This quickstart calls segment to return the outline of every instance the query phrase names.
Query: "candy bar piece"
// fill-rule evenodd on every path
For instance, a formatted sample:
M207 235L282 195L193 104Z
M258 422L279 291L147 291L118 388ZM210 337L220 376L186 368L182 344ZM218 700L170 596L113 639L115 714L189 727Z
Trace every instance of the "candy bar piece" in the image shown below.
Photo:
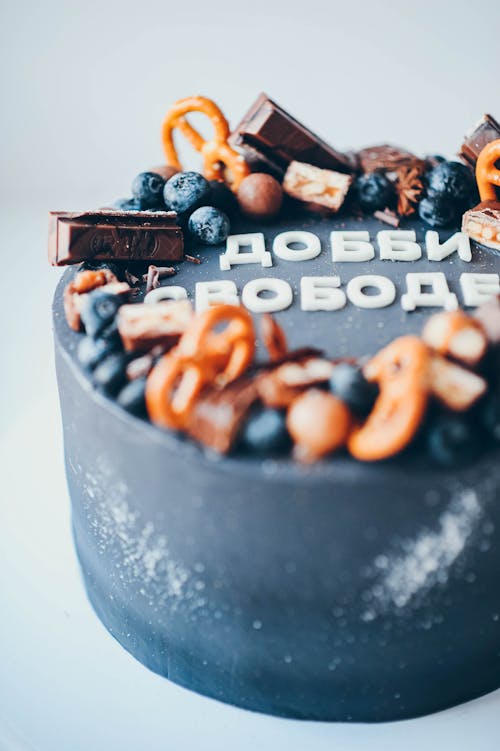
M458 154L461 158L473 168L475 168L478 156L484 147L492 141L500 138L500 125L490 114L484 114L483 116L464 137L464 141Z
M485 246L496 250L500 250L500 202L492 201L485 201L464 213L462 221L462 231L466 233L470 238Z
M479 321L483 328L490 344L495 345L500 344L500 294L493 297L478 307L474 314L474 318Z
M249 411L258 398L257 391L254 380L246 378L237 381L221 389L209 388L204 391L196 401L190 417L187 429L188 434L197 441L219 453L228 453L235 443L244 420Z
M289 195L316 208L325 208L336 213L343 204L352 180L352 176L330 170L318 168L302 162L292 161L287 170L283 182L283 189Z
M438 313L429 318L422 332L422 338L426 344L440 354L449 356L471 367L477 365L486 353L488 344L486 332L479 321L460 310Z
M176 224L177 216L175 212L126 212L110 210L84 212L51 212L49 218L49 261L54 265L64 265L77 263L84 260L145 261L174 261L183 259L183 236L181 228Z
M279 409L288 407L297 396L308 388L327 382L330 377L334 367L333 363L323 358L313 357L306 357L305 359L295 362L287 362L259 375L256 379L256 387L260 398L267 407Z
M430 389L435 397L451 410L461 412L468 410L487 391L487 382L476 374L435 354L431 359L430 366Z
M306 162L315 166L347 173L352 173L355 163L351 157L337 151L330 146L290 115L262 92L230 136L229 143L234 147L241 150L254 171L260 169L274 173L281 176L290 163L295 160Z
M364 148L358 152L358 156L361 168L364 173L370 173L379 170L392 172L402 167L413 168L418 168L423 172L425 168L425 162L412 153L398 147L393 146L386 144Z
M126 351L147 351L156 345L161 345L166 349L176 344L180 337L187 329L193 318L193 310L190 302L186 300L159 302L155 304L135 304L125 305L120 308L118 315L118 329Z
M63 296L63 305L66 318L68 324L73 330L78 331L81 329L81 320L80 313L87 298L88 293L97 288L99 288L111 294L121 294L128 293L130 289L129 285L124 282L119 282L115 275L109 269L97 270L99 271L84 270L76 274L72 281L66 285Z

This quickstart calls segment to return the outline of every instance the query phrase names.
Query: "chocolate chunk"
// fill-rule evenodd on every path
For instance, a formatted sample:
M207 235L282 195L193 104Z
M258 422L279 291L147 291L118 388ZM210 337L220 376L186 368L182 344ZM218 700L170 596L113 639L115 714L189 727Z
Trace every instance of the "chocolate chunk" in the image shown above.
M220 453L228 453L234 445L238 437L240 428L252 405L259 399L254 379L243 378L221 389L211 387L204 390L197 400L190 416L187 432L193 438L204 445Z
M490 201L481 202L481 203L469 210L463 215L462 224L462 231L469 235L470 238L485 246L496 250L500 250L500 202Z
M478 156L484 147L492 141L500 138L500 125L490 114L484 114L480 121L476 123L470 131L466 135L458 153L461 158L473 168L475 168Z
M425 162L412 153L398 147L386 144L364 148L358 152L358 156L361 168L364 173L370 173L378 170L391 172L403 167L418 167L423 171L425 167Z
M318 168L302 162L292 161L287 169L283 182L283 189L290 196L305 203L310 207L329 210L335 212L342 206L353 178L345 174L330 170Z
M166 301L153 304L137 304L125 305L120 308L118 315L118 329L126 351L147 351L156 345L161 345L167 349L176 344L180 337L187 329L193 318L193 310L190 302L186 300Z
M173 212L129 212L100 210L85 212L51 212L49 216L49 261L54 265L64 265L77 263L83 260L150 261L181 260L183 256L183 236L181 228L177 224L177 215Z
M261 93L229 138L229 144L242 151L253 171L268 171L276 175L282 175L292 160L301 161L319 167L349 173L353 172L353 160L348 156L335 150L285 111L265 94Z

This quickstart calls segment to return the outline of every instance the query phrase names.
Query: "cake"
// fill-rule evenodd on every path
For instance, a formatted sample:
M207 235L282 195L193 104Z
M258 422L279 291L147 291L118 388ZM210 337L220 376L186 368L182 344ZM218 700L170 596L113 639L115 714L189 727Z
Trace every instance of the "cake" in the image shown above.
M499 257L494 246L471 240L478 214L491 225L491 196L477 195L473 169L480 153L500 136L494 118L485 119L465 138L463 162L420 157L387 144L343 154L323 141L263 94L232 133L215 103L196 96L173 105L162 127L166 164L135 179L132 197L107 210L52 213L49 245L52 263L67 266L53 299L55 350L75 542L88 595L100 619L115 638L146 667L192 690L248 709L288 717L334 721L388 721L427 714L479 696L500 686L500 543ZM177 127L202 151L204 176L183 172L173 147L172 132ZM206 113L216 125L214 140L205 144L185 119L194 108ZM486 215L478 199L490 201Z

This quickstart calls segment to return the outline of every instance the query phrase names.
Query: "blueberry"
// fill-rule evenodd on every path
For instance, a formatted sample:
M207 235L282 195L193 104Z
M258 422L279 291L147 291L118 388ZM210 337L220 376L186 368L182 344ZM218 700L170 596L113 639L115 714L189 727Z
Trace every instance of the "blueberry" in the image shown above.
M166 183L164 189L164 202L168 208L179 213L191 212L199 206L208 201L210 192L210 186L207 180L200 173L188 171L178 173L171 177Z
M114 396L119 392L126 382L126 367L131 357L123 353L115 353L109 355L100 362L95 369L93 375L95 383L109 395Z
M334 367L329 383L330 391L345 403L352 412L360 416L365 416L370 413L378 394L378 389L377 385L367 381L359 367L348 363L340 363Z
M89 293L88 297L83 306L81 312L81 319L86 331L87 335L96 338L100 336L102 332L112 324L116 314L123 301L122 296L112 294L96 289Z
M230 231L230 222L226 214L219 209L209 206L203 206L194 211L191 215L188 222L188 228L191 235L201 242L208 245L216 245L225 241Z
M146 410L145 395L146 377L141 377L133 380L126 384L120 391L117 397L117 402L127 411L139 417L145 417L147 413Z
M387 177L383 174L374 172L360 176L356 181L354 188L354 192L362 209L368 213L372 213L377 210L382 210L390 206L393 202L395 193L393 185Z
M448 467L464 464L476 457L480 443L478 433L468 419L462 415L446 415L439 416L429 427L427 437L427 445L430 456L437 464Z
M441 196L445 196L460 206L461 209L473 202L476 196L476 183L472 171L462 163L451 161L444 161L439 164L427 174L428 195L433 196L437 195Z
M210 205L221 210L230 217L234 216L238 211L238 202L234 193L223 181L213 180L210 183L210 194L209 201Z
M124 198L116 200L113 204L113 208L114 208L120 211L137 211L141 210L141 204L136 199L132 198Z
M428 224L433 227L444 227L454 223L458 223L462 211L445 195L437 195L428 196L422 199L419 204L418 209L420 217Z
M111 339L94 339L89 336L84 336L78 344L77 353L77 357L82 366L87 369L92 370L106 357L116 350L116 343Z
M243 428L242 435L242 445L249 452L257 454L280 454L289 450L291 445L291 440L286 425L286 418L285 414L277 410L262 407L251 414L248 419Z
M142 209L158 207L163 205L163 192L165 184L165 180L158 174L154 172L143 172L136 176L132 184L132 194L134 198L139 204Z

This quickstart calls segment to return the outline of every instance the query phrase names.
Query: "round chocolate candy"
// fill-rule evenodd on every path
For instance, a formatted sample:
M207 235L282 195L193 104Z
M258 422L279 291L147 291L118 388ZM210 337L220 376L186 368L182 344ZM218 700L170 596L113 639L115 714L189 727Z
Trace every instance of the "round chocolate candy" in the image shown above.
M283 199L283 191L281 185L275 178L268 174L262 173L252 173L243 179L237 191L237 196L241 211L247 216L260 219L270 219L274 217L279 213Z
M178 173L180 170L170 165L166 164L151 168L149 171L153 172L160 175L167 182L173 175Z

